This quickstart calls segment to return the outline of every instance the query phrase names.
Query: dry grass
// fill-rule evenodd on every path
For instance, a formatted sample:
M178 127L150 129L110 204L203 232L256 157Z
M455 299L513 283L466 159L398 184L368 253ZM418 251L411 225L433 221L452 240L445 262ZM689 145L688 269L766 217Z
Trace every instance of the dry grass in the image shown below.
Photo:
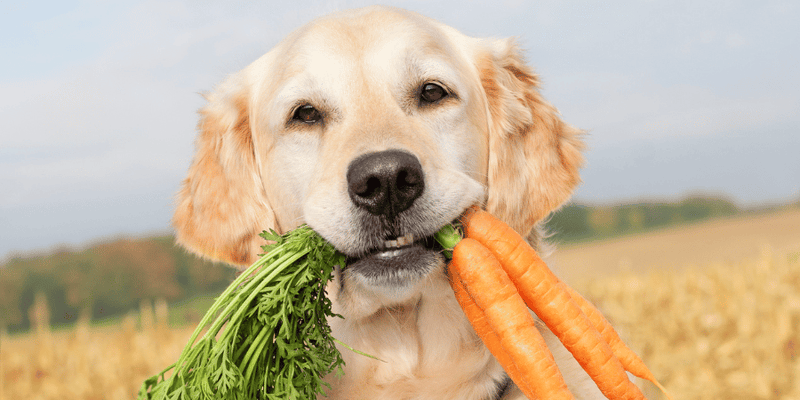
M640 354L663 385L667 387L675 399L800 399L800 358L797 353L800 339L800 251L775 253L765 247L760 258L746 261L711 264L670 273L658 272L639 274L626 273L594 280L577 286L579 290L598 305L631 345ZM659 399L658 392L650 390L647 397Z
M553 256L551 267L557 267L567 281L572 282L587 276L594 277L617 274L625 270L638 272L679 269L685 267L701 267L716 262L735 262L759 257L762 246L767 245L779 252L790 250L800 245L800 208L752 216L737 216L664 229L634 236L627 236L594 242L560 246Z
M171 329L167 327L165 305L158 306L154 316L153 308L145 303L139 315L130 315L118 326L90 328L85 320L69 331L51 331L40 321L36 332L25 336L0 337L0 399L6 400L27 399L100 400L133 399L144 379L160 371L176 360L194 328ZM34 315L47 312L41 307L34 306Z
M698 262L694 267L657 269L645 266L645 272L615 272L606 270L591 280L570 280L577 289L596 302L676 399L800 399L800 359L797 354L800 342L800 244L799 239L793 245L763 246L757 256L717 262ZM120 326L91 328L84 322L71 331L52 331L42 322L37 333L0 338L0 399L132 399L144 379L175 361L191 333L191 328L167 328L166 323L166 306L162 304L155 311L145 303L139 316L129 316ZM646 386L649 399L659 399L659 393ZM38 307L32 315L43 321L45 311ZM692 240L687 229L682 240ZM783 232L795 236L799 229ZM739 246L737 240L730 240L730 246ZM701 254L695 254L700 261L705 257ZM591 258L593 253L587 251L585 257Z

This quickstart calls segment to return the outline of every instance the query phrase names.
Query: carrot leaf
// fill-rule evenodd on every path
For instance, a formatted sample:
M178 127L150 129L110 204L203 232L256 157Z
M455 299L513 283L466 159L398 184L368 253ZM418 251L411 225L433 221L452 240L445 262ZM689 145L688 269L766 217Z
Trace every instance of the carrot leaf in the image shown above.
M137 400L263 398L267 399L314 398L330 386L322 379L331 372L342 373L343 360L335 345L327 318L341 316L334 314L325 290L327 282L332 279L335 264L344 267L345 257L308 226L304 225L283 235L266 231L260 236L273 243L262 247L266 254L244 272L218 297L201 321L175 364L143 382Z

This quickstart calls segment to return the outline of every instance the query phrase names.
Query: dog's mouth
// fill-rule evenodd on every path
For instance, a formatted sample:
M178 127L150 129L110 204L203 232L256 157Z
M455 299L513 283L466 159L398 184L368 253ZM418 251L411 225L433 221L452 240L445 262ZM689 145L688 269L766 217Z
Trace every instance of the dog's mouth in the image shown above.
M411 233L403 236L387 238L378 246L357 257L348 257L346 268L357 273L371 284L381 286L402 286L415 282L429 273L438 265L443 262L442 249L434 239L432 235L419 237Z
M432 236L424 237L416 241L414 234L408 234L408 235L386 240L384 241L382 246L371 253L373 256L387 259L395 257L400 257L407 251L416 246L421 246L427 249L433 250L434 245L436 243Z

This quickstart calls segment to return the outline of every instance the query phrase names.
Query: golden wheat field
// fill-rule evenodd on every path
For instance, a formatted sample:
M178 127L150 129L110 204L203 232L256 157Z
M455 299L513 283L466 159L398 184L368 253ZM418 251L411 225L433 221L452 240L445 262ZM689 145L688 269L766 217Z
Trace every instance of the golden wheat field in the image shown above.
M560 265L570 269L569 282L601 308L676 399L800 399L800 238L800 212L792 211L770 216L715 222L674 229L667 232L678 244L670 244L662 232L566 248ZM53 331L40 322L36 331L26 335L0 337L0 399L132 399L144 379L174 362L192 331L192 327L167 327L166 304L157 302L156 308L145 302L138 315L132 315L116 326L92 327L84 321L71 330ZM629 249L631 257L612 258L627 254L624 247L654 249L667 247L671 252L651 254L653 260L641 259L639 253ZM680 243L709 243L705 252L702 246L691 246L690 258L681 250ZM642 383L650 400L662 398L655 389ZM42 321L47 311L35 306L31 314ZM603 265L609 257L618 267ZM603 246L611 246L619 252L616 256ZM753 249L742 252L743 245Z

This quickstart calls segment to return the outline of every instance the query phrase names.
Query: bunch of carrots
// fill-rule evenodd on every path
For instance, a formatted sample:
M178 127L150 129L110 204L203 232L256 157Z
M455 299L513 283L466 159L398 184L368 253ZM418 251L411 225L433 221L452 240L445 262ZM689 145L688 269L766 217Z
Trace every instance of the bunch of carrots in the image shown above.
M625 345L617 333L597 308L553 274L531 246L514 230L485 211L472 208L462 220L465 237L455 245L449 267L450 280L457 299L478 335L512 379L529 399L574 399L541 335L535 327L535 321L529 310L533 311L560 340L594 381L602 393L609 399L644 399L642 392L630 381L626 372L652 382L671 398L638 356Z

